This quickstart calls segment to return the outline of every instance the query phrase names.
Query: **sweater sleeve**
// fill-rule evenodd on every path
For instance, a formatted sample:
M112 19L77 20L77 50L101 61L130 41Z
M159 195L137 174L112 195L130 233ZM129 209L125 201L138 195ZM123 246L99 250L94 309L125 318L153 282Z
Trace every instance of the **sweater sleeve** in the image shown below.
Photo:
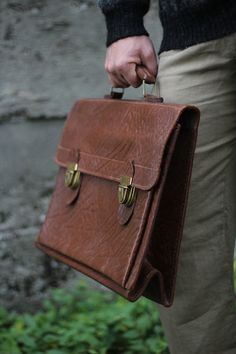
M107 38L106 43L107 47L114 42L120 39L125 38L130 36L145 35L149 35L145 28L143 23L143 19L144 15L148 12L150 4L150 0L98 0L98 4L102 11L105 16L107 29Z

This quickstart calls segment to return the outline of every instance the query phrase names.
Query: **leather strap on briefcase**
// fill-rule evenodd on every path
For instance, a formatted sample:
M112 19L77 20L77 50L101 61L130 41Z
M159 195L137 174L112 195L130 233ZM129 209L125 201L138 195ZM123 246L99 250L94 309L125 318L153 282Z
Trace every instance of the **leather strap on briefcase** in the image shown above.
M183 231L184 221L199 119L199 111L196 107L162 103L153 96L146 95L146 100L122 100L120 95L113 94L102 99L82 99L75 103L66 121L56 153L55 160L59 167L56 183L44 223L36 241L36 246L49 255L87 275L131 301L136 301L141 295L169 307L173 301L180 245Z

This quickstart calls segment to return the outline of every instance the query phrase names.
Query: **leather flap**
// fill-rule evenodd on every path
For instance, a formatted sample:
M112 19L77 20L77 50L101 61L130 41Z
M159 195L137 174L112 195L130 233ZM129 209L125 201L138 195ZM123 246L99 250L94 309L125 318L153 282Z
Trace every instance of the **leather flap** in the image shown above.
M80 171L87 174L119 182L121 175L127 175L132 176L134 171L133 185L142 190L149 190L157 183L160 175L161 165L168 140L180 117L186 106L176 105L177 106L139 101L102 99L82 99L74 105L65 123L60 143L58 146L55 158L57 164L64 167L71 162L78 162Z

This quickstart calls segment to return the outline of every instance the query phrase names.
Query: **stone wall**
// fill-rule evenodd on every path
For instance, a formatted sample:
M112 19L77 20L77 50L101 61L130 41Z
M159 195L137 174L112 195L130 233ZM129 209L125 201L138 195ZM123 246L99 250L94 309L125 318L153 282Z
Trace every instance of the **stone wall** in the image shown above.
M79 274L44 255L34 247L34 240L42 223L52 190L57 169L53 162L53 156L63 124L63 120L74 101L82 97L102 97L110 88L103 66L105 51L105 29L103 17L93 1L65 0L1 0L0 5L0 177L0 258L1 264L0 283L0 305L19 311L35 311L52 286L71 286ZM146 19L147 27L156 39L157 47L160 40L160 28L157 19L157 10L154 5ZM129 89L126 96L139 98L141 91Z

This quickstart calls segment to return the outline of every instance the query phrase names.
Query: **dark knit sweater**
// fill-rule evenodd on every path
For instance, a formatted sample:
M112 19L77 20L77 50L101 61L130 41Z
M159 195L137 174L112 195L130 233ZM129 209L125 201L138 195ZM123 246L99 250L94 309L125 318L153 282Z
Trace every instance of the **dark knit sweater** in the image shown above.
M160 52L175 49L183 49L192 45L219 38L232 33L236 32L236 0L159 0L160 17L163 28L163 37ZM106 18L107 32L107 46L119 39L136 35L149 35L144 26L143 21L144 15L148 12L150 4L150 0L98 0L98 3L102 10Z

